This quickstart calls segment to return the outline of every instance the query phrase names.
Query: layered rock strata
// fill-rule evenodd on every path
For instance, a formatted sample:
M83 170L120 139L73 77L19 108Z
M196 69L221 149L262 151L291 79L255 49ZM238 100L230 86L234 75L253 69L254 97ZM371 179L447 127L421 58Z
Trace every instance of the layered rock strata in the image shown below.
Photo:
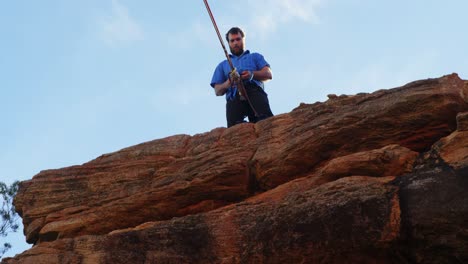
M79 166L41 172L30 180L22 183L14 204L23 218L27 241L36 244L33 248L1 263L312 263L461 263L468 259L468 85L456 73L439 78L417 81L398 88L350 96L333 96L324 103L302 104L291 112L276 116L256 124L241 124L228 129L220 128L194 136L180 135L148 142L105 155Z

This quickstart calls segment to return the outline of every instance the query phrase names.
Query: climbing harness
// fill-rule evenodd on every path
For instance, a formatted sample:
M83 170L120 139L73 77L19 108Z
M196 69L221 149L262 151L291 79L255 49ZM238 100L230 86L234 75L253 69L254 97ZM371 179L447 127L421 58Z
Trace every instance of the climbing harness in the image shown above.
M239 74L233 64L225 46L217 25L210 8L208 3L207 0L204 0L205 5L212 22L213 25L218 36L218 38L224 51L225 55L230 66L231 70L230 76L235 75L239 76ZM241 78L235 78L238 80L233 80L236 82L241 98L244 97L247 101L252 109L256 117L258 117L259 116L252 104L249 98L244 85Z

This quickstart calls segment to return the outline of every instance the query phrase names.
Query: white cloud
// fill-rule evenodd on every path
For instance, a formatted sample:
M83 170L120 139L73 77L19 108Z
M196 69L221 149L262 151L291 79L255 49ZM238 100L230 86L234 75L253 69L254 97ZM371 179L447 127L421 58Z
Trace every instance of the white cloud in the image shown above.
M131 17L129 13L128 8L121 3L117 0L112 0L112 11L111 15L106 16L100 19L100 34L103 40L110 45L130 43L136 41L144 39L144 33L141 27L134 18Z
M251 23L251 28L255 28L264 35L265 35L275 32L278 26L285 23L296 20L308 23L317 24L320 22L317 10L323 4L325 0L248 0L248 8L244 10L251 10L251 15L250 19Z
M248 30L247 35L255 37L265 38L276 32L278 28L287 23L296 22L311 24L319 24L320 20L318 13L319 9L329 0L240 0L242 1L229 2L224 6L214 1L211 7L218 26L223 35L228 30L233 26L237 26ZM206 13L206 22L203 22L205 29L209 22L209 36L211 39L214 34L208 15Z

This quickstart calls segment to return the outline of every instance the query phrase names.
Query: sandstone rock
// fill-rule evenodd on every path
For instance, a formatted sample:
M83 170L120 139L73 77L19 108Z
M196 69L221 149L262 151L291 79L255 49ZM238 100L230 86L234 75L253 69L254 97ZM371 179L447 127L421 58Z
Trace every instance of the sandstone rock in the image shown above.
M457 116L457 130L460 131L467 131L468 129L468 112L464 112L466 113L459 113Z
M468 131L464 131L460 132L456 131L447 137L443 138L436 146L437 149L440 153L441 158L447 163L451 166L457 169L460 169L464 167L468 164Z
M442 137L450 134L456 127L456 114L465 111L467 104L460 95L463 91L468 94L464 81L458 78L455 73L438 79L431 79L413 82L402 87L388 90L381 90L374 93L335 98L324 103L317 103L310 105L303 104L288 114L277 116L272 120L258 123L256 131L259 136L257 141L259 146L252 160L253 168L260 187L265 190L270 189L290 180L309 173L331 159L357 152L381 148L388 145L396 144L418 152L430 149L431 145Z
M361 175L378 177L391 176L399 176L405 173L409 173L411 172L418 153L397 145L390 145L380 149L356 153L334 159L327 163L324 167L319 170L317 177L320 177L322 182L329 182L343 177L355 175Z
M462 263L468 259L467 228L466 220L468 216L468 195L464 194L468 184L464 173L442 166L423 170L397 178L391 177L380 178L356 176L348 177L315 187L311 177L298 179L245 201L205 213L156 222L149 222L135 228L117 231L107 235L77 237L42 243L19 256L4 260L7 264L75 263L79 264L122 263ZM278 196L277 189L283 189L283 196Z
M192 137L182 135L146 143L104 156L81 166L41 172L33 180L22 183L22 188L15 201L16 208L22 216L27 233L28 242L34 243L87 234L104 234L116 229L134 226L147 221L168 219L177 216L206 211L249 197L249 178L246 161L253 155L253 148L246 144L256 138L252 124L228 130L220 129ZM30 223L34 223L34 228L29 228ZM38 223L44 224L41 229Z
M400 239L396 245L398 252L407 259L407 263L468 263L468 197L467 193L468 187L468 163L465 163L463 169L454 170L444 165L432 168L425 168L413 174L398 178L395 183L400 188L401 220L401 230Z
M220 128L196 136L179 135L144 143L102 156L83 165L41 172L31 180L22 183L14 204L23 218L27 240L36 246L13 259L8 259L1 263L270 263L301 262L344 263L447 262L466 259L467 195L459 190L465 189L468 163L465 125L467 105L468 85L455 74L440 78L417 81L398 88L351 96L336 96L324 103L302 104L290 113L282 114L255 124L241 124L228 129ZM438 208L431 208L429 203L417 203L428 195ZM445 190L435 190L434 182L443 186ZM436 217L432 223L424 214ZM453 218L444 220L444 214Z
M465 87L461 92L462 99L463 97L466 103L467 102L468 104L468 81L465 81Z
M384 249L389 247L399 232L399 204L396 188L389 184L393 177L382 178L350 177L309 190L300 186L293 186L297 190L280 200L265 199L261 202L250 200L203 214L192 215L161 222L148 223L141 227L103 236L88 236L51 242L42 243L30 250L21 262L11 259L5 263L60 263L65 259L71 263L90 263L88 255L92 255L94 263L286 263L310 262L328 259L337 263L344 260L373 261L386 254ZM42 256L51 251L53 257L46 260ZM362 257L365 251L373 252L370 256ZM335 254L327 252L330 248L336 249Z
M457 116L457 122L458 126L457 130L448 136L443 138L433 145L432 151L436 153L431 155L440 156L443 161L456 169L461 169L465 167L468 163L468 130L464 130L464 128L468 122L467 116L468 113L462 113Z

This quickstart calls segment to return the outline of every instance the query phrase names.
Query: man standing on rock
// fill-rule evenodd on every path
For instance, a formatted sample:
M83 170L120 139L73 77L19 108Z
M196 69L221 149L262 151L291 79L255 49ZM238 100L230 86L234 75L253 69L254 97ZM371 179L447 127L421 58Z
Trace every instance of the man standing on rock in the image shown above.
M216 68L212 78L211 85L214 89L217 96L225 95L226 99L226 110L227 126L230 127L237 124L245 122L245 117L248 117L249 122L255 123L266 118L273 116L269 103L267 94L264 90L264 82L272 79L272 73L269 65L261 54L257 53L252 53L248 50L244 50L245 42L245 34L239 27L232 27L226 34L226 40L228 41L231 53L230 57L234 66L238 70L233 73L227 60L222 61ZM233 80L241 79L246 90L250 104L244 97L240 95L237 86Z

